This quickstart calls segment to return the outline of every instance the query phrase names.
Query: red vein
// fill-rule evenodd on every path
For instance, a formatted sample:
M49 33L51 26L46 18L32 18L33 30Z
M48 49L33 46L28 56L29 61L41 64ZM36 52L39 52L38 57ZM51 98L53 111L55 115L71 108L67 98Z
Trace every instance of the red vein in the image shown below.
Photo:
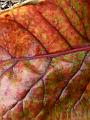
M12 59L19 61L26 60L30 60L44 58L53 58L58 57L69 54L82 51L90 51L90 46L83 46L85 47L74 48L76 49L69 50L62 52L51 53L39 55L29 57L15 58Z

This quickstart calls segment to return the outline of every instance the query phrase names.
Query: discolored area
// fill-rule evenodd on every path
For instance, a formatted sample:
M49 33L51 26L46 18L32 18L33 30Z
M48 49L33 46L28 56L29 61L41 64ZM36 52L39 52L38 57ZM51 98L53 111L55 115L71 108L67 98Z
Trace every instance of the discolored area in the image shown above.
M0 120L70 120L81 120L83 116L83 120L90 120L90 84L89 86L90 78L89 72L90 70L90 42L89 37L90 39L89 33L90 35L89 27L85 27L90 25L89 18L89 5L88 1L79 0L76 5L76 0L70 0L72 1L66 0L46 0L39 3L38 2L34 5L30 4L30 2L26 5L19 6L15 8L10 9L0 13ZM85 13L82 13L83 9L86 9Z
M25 56L27 57L37 54L37 55L43 53L44 53L44 49L39 44L36 40L28 31L29 30L25 30L25 28L24 28L17 23L13 20L10 20L1 18L0 23L0 30L1 28L0 35L1 35L0 40L0 45L7 50L8 50L9 54L13 57L25 57Z

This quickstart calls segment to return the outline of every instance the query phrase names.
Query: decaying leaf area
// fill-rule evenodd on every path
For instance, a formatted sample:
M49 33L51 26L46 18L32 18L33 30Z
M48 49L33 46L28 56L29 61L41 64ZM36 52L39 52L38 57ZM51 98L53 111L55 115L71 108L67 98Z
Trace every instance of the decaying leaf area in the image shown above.
M11 4L7 4L7 2L2 3L0 13L0 120L90 120L90 0L32 0L28 0L23 2L15 3L11 0Z

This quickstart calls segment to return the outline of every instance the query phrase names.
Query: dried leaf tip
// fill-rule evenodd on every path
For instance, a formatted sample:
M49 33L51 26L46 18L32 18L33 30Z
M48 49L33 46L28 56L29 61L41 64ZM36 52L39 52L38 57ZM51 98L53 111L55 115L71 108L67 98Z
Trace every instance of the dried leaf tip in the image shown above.
M41 2L44 2L46 0L25 0L25 1L21 3L17 3L17 4L13 6L15 8L21 6L33 4L37 4Z
M46 0L24 0L26 1L22 2L23 6L25 4L36 4L44 1Z

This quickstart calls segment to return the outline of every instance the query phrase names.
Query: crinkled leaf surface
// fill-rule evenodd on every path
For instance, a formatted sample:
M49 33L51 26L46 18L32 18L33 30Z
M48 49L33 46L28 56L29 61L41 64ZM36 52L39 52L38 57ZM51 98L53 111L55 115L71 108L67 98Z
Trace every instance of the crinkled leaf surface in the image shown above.
M0 120L90 120L90 82L89 84L90 78L90 36L90 7L89 9L90 4L89 0L46 0L38 4L33 5L29 4L20 6L0 13Z

